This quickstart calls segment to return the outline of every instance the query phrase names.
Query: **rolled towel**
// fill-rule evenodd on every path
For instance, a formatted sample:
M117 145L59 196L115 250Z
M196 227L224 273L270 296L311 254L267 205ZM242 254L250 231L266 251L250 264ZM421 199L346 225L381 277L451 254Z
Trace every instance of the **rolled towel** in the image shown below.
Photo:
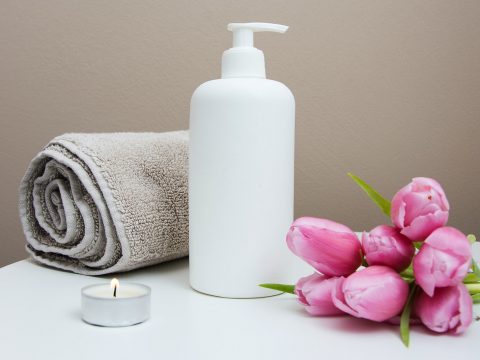
M184 131L163 133L131 133L67 134L54 138L31 162L21 183L20 190L20 216L27 243L26 249L37 261L58 268L83 274L94 275L125 271L181 257L188 255L188 133Z

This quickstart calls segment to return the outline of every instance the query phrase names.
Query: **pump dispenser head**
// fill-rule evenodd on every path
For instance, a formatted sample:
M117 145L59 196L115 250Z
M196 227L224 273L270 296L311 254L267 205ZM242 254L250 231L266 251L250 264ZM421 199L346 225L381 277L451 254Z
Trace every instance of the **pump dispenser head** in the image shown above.
M222 58L222 78L237 78L242 77L265 78L265 64L264 55L262 51L254 47L254 41L253 32L263 32L267 31L271 32L284 33L288 30L288 26L276 24L264 23L230 23L227 27L228 30L233 32L233 47L224 52Z

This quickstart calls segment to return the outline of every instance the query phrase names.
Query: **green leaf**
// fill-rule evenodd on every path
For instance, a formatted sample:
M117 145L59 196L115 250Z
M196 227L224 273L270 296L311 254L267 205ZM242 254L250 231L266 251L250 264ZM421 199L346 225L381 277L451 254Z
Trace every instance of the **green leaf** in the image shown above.
M468 273L463 280L463 283L467 284L470 283L475 283L480 282L480 276L478 276L474 273Z
M465 285L471 295L477 294L480 293L480 283L469 283Z
M474 304L476 304L480 303L480 293L476 293L478 294L471 295L472 299Z
M470 244L474 244L476 241L476 236L472 234L468 234L470 235L467 235L467 239L469 240Z
M370 198L382 211L385 215L390 216L390 212L391 206L390 202L383 197L375 190L369 185L361 179L353 174L348 172L348 176L354 180L364 191Z
M295 294L295 285L281 284L270 284L266 283L268 284L259 284L260 287L276 290L286 293Z
M417 285L413 283L410 290L407 301L402 312L400 322L400 333L402 341L407 348L409 346L410 334L410 320L411 310L414 298L417 291Z

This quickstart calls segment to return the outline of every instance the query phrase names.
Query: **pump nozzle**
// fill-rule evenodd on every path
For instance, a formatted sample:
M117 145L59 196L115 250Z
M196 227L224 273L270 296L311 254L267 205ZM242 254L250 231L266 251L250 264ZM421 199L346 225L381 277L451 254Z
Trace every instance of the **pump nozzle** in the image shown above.
M227 27L228 30L233 32L233 47L254 46L253 36L253 32L271 32L284 33L288 30L288 26L278 24L266 23L230 23Z
M228 30L233 32L233 47L225 51L222 58L222 78L247 77L252 77L265 78L265 65L264 56L262 51L254 47L253 32L271 32L284 33L288 30L288 26L268 23L230 23L227 27Z

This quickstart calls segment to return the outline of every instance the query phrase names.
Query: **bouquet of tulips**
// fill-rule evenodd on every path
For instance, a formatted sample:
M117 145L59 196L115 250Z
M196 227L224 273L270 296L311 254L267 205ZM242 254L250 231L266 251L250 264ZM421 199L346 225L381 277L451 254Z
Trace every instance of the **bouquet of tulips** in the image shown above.
M311 315L326 316L345 314L378 322L400 323L400 334L405 346L409 345L409 325L412 320L419 321L432 331L442 333L463 333L473 321L473 302L480 302L480 271L477 264L472 258L472 243L476 241L473 235L467 236L455 228L446 226L449 215L449 203L444 191L438 182L429 178L415 178L395 194L391 203L358 177L348 174L355 181L392 221L393 225L380 225L368 232L363 232L361 239L348 227L330 220L310 217L303 217L294 221L287 235L287 244L290 250L309 264L317 271L311 275L301 278L295 285L275 284L262 284L261 286L295 294Z

